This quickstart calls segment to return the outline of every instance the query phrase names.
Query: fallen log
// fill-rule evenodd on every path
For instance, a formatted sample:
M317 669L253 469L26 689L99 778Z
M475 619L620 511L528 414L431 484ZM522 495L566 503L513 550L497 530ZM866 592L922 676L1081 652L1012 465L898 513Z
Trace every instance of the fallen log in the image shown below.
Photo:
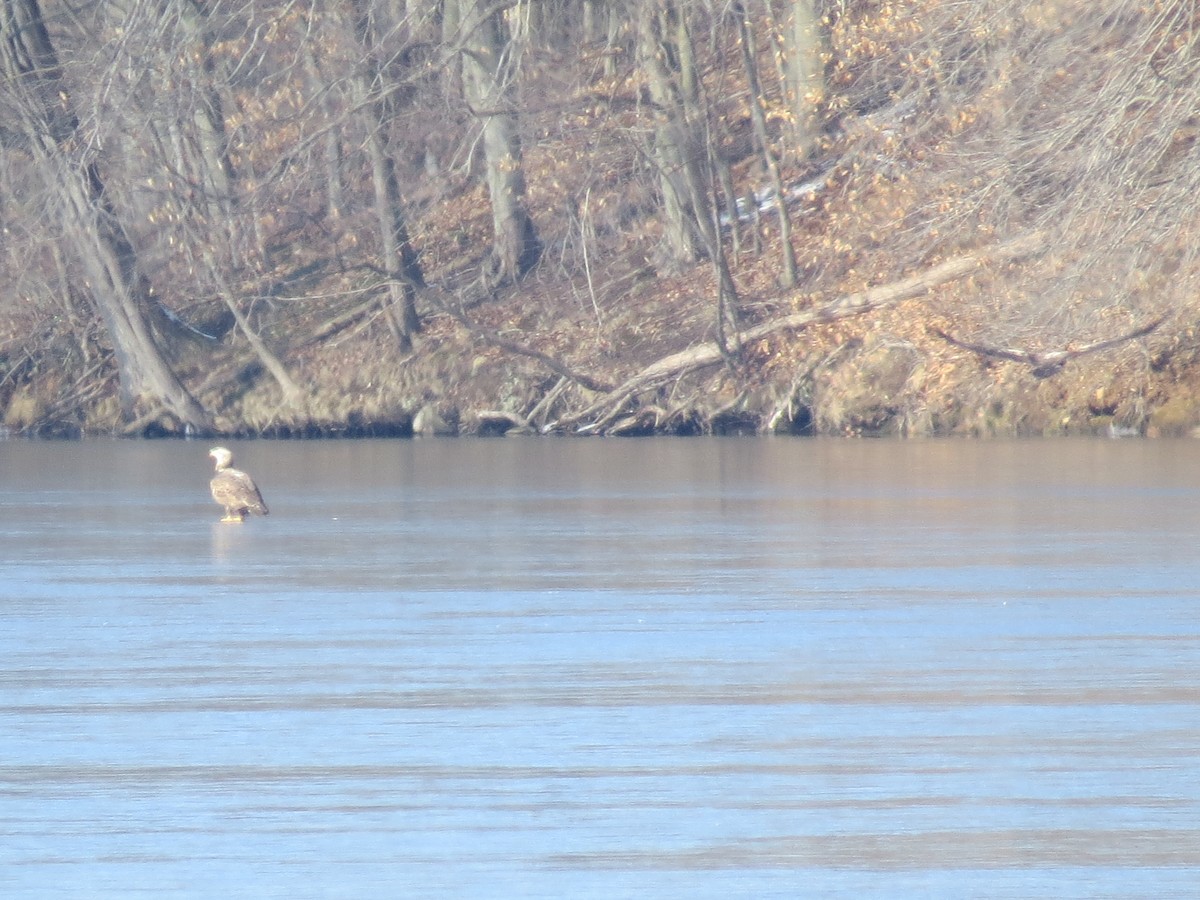
M1166 319L1160 317L1135 329L1112 338L1090 343L1082 346L1047 352L1042 352L1020 348L999 348L963 340L931 326L927 331L952 345L976 353L979 357L1024 363L1030 366L1032 375L1038 379L1051 377L1063 371L1067 362L1080 356L1109 349L1151 333Z
M941 285L973 273L989 263L1009 262L1035 253L1044 247L1044 236L1038 231L993 248L949 259L913 276L844 296L822 306L769 321L740 332L731 344L746 345L778 333L797 330L859 315L920 296ZM547 426L546 430L573 426L606 410L620 409L635 393L672 378L721 363L725 358L719 345L713 342L689 348L659 359L581 410Z

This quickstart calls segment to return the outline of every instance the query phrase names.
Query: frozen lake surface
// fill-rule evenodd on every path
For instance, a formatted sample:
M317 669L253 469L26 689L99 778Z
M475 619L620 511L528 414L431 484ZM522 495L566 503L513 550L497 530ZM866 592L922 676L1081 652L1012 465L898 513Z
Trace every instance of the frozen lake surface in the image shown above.
M782 439L503 440L234 443L237 463L256 477L273 515L230 526L207 497L208 444L180 442L0 443L0 895L15 897L1022 897L1187 897L1200 881L1200 446L1193 442L844 442Z

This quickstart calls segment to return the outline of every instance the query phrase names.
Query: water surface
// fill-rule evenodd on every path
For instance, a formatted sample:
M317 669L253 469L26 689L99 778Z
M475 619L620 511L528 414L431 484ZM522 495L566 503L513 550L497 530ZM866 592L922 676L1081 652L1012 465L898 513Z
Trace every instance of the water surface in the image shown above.
M207 497L207 445L182 442L0 443L0 894L5 896L476 897L816 896L1193 897L1200 880L1200 568L1200 453L1192 442L836 442L776 439L504 440L234 444L239 464L257 477L273 515L230 527Z

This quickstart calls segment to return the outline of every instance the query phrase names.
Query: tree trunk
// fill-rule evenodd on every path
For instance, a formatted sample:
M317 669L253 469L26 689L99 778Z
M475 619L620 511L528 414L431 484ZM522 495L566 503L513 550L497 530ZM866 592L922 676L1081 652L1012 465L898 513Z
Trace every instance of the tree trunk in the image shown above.
M731 356L738 352L738 296L721 241L715 201L718 150L708 138L708 120L690 31L684 10L671 0L647 3L643 8L640 28L641 63L647 77L657 119L654 144L654 158L659 171L665 221L662 258L667 268L675 268L706 256L713 264L717 285L717 315L715 321L718 345Z
M376 127L367 143L384 263L389 278L388 289L389 301L385 309L402 351L411 351L413 338L420 330L421 324L415 305L416 288L424 286L423 274L409 238L393 161L383 143L383 139Z
M187 59L195 61L196 68L188 73L193 82L196 99L192 114L201 186L209 213L214 218L228 218L233 205L235 172L228 150L228 137L225 131L224 105L216 86L217 82L211 47L212 41L199 0L177 0L179 4L179 26L186 42Z
M740 32L743 64L750 90L750 106L755 135L775 193L779 220L783 269L779 281L782 286L789 289L797 285L797 265L791 239L791 228L786 199L786 191L779 163L770 141L765 113L766 97L762 90L757 67L757 46L753 26L743 5L739 2L734 5L732 14L737 16Z
M401 350L406 353L412 349L414 336L420 331L421 323L415 304L416 288L424 285L423 273L409 238L399 183L395 173L395 166L386 146L383 134L382 103L365 102L368 85L366 77L353 80L356 103L361 109L359 120L367 132L365 147L370 167L383 266L388 276L388 297L384 305L384 313Z
M20 141L23 149L34 159L49 190L55 194L64 229L86 274L89 289L115 347L123 409L128 416L139 402L148 407L160 404L186 426L206 431L212 429L212 418L183 387L156 343L139 306L149 306L146 284L137 272L135 251L125 236L104 193L104 186L95 162L83 154L88 142L83 136L36 0L0 0L0 62L8 89L18 98L19 120L6 122L6 134Z
M813 0L792 0L790 13L783 30L784 57L787 101L792 113L791 126L794 159L803 159L809 154L820 132L819 112L825 93L822 23Z
M541 245L536 229L525 205L526 188L516 110L514 48L508 36L503 9L483 0L462 0L463 67L464 89L470 110L483 121L483 143L486 166L486 178L493 216L493 246L486 279L490 287L513 282L531 268L540 257Z
M246 316L241 312L232 291L222 275L213 252L208 245L202 245L201 250L205 263L222 299L256 356L281 389L285 404L294 409L298 407L302 400L302 392L282 362L270 349L250 324Z
M414 336L420 331L421 324L415 305L416 288L424 286L423 273L409 237L400 186L395 171L395 164L388 149L384 130L391 119L388 103L378 94L383 76L379 73L374 57L376 35L369 9L356 8L357 36L364 53L363 70L351 80L359 120L366 132L365 146L371 171L375 208L378 222L383 265L388 275L388 298L384 305L385 314L402 352L412 350Z
M690 38L679 22L680 11L671 0L660 3L648 0L642 8L639 39L640 62L646 76L656 119L653 153L661 185L664 220L663 255L668 269L693 262L706 253L699 230L702 220L710 215L707 192L695 190L711 180L703 173L703 136L699 131L700 122L694 90L697 82L694 71L690 71Z
M341 218L345 205L345 186L343 174L344 155L341 136L335 127L326 127L321 138L324 158L324 177L323 182L325 215L331 219ZM306 41L303 48L304 69L313 95L320 97L320 107L326 118L331 121L337 117L337 109L326 90L326 83L323 77L311 42Z

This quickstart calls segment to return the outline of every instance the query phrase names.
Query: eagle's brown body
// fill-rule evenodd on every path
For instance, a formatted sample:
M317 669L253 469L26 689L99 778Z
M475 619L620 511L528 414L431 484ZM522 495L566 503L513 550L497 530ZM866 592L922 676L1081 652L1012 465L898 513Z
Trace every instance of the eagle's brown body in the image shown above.
M211 450L209 455L215 460L216 473L210 483L213 499L226 510L221 522L241 522L248 514L269 515L269 510L258 488L248 474L232 467L232 454L228 449L220 447Z

